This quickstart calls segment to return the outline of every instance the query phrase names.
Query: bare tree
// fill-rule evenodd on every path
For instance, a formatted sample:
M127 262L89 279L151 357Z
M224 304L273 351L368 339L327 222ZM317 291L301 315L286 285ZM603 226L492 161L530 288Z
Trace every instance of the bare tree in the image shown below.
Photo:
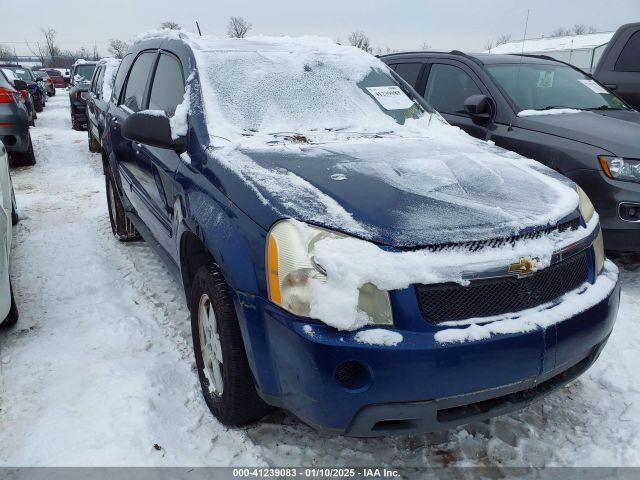
M32 54L38 58L38 60L42 66L49 66L49 58L47 48L38 42L32 45L27 42L27 46Z
M512 35L510 34L502 34L496 39L495 46L499 46L507 43L511 41L512 37Z
M109 45L108 50L115 58L122 59L127 52L129 48L129 44L123 40L117 39L109 39Z
M165 21L160 24L160 28L163 29L176 30L180 30L181 26L177 23L173 21Z
M575 24L572 29L572 33L575 35L581 35L586 33L588 28L587 25L583 24Z
M6 61L10 60L13 56L13 52L10 48L0 44L0 60L5 61Z
M484 45L486 51L491 51L495 46L493 38L491 38L487 40Z
M424 41L423 42L421 48L421 50L426 51L431 49L433 47L428 42Z
M581 35L589 33L595 33L598 31L597 30L594 26L590 25L581 24L577 24L573 26L572 30L572 34L577 35Z
M399 52L397 51L399 50L387 46L385 47L377 47L375 50L375 54L378 56L391 54Z
M46 29L42 28L40 29L43 34L45 38L45 43L46 51L48 55L50 64L54 66L56 59L60 54L60 49L57 45L56 40L57 33L54 29L50 28Z
M96 61L101 59L101 55L95 42L92 48L91 59Z
M363 31L354 31L349 35L348 39L349 43L353 46L361 49L369 53L371 53L373 50L370 39Z
M247 21L242 17L238 17L232 16L229 21L227 29L227 33L229 37L234 38L244 38L249 31L252 27L252 24Z

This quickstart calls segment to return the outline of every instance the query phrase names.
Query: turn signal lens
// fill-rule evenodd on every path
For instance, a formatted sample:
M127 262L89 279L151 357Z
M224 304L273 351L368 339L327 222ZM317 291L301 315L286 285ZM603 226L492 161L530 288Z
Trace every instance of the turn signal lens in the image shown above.
M591 219L595 211L594 207L587 194L579 187L577 187L577 192L579 196L579 210L585 222L588 223Z
M603 268L604 264L605 257L604 248L604 244L602 230L600 230L599 234L593 243L595 263L596 274L600 274Z

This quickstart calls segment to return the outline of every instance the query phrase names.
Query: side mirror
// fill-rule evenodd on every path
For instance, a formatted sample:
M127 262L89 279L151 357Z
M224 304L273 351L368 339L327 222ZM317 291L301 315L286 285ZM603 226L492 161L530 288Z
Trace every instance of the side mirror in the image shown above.
M14 82L14 87L18 90L27 90L28 87L26 82L22 80L16 79Z
M489 121L493 116L493 101L486 95L479 94L477 95L473 95L467 98L464 103L464 109L474 120L481 121Z
M142 111L131 114L124 122L121 130L123 137L132 141L161 148L173 150L179 153L186 151L187 138L185 137L172 138L170 123L169 119L166 115L155 112Z

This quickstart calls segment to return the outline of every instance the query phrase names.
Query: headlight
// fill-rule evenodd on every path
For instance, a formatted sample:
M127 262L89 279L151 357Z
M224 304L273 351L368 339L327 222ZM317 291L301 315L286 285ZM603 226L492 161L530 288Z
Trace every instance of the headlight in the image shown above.
M291 220L286 220L274 224L267 237L266 259L268 294L271 301L286 310L298 316L311 317L312 291L310 283L314 281L326 282L326 274L320 265L314 262L314 247L317 242L326 238L346 238L346 235ZM372 284L366 284L359 289L358 309L368 316L373 325L393 325L393 320L390 299L387 291L380 290ZM325 302L331 302L332 298L314 299Z
M81 98L86 100L89 97L89 93L87 92L81 92L80 94Z
M586 193L578 186L577 188L577 192L579 196L579 210L581 215L586 223L590 221L595 211L594 207L592 203Z
M599 156L600 164L605 174L610 178L619 180L640 182L640 160L635 160L617 157Z

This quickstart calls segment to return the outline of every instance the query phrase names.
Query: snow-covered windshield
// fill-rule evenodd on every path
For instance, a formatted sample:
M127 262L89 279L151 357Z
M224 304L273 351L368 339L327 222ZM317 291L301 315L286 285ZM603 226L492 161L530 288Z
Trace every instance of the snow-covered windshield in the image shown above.
M553 64L498 64L486 66L488 72L506 92L520 111L535 110L548 110L561 108L580 109L627 109L623 102L613 94L608 91L590 77L568 66Z
M425 113L402 89L385 65L370 55L354 52L350 48L337 46L337 52L328 52L305 49L301 51L279 50L251 51L236 51L220 50L199 52L200 73L207 111L211 125L219 135L297 133L313 137L314 133L347 131L373 133L389 132L401 129L409 118L418 119Z
M74 82L79 83L81 82L86 83L90 82L94 72L96 65L94 64L82 64L75 67L74 72Z

